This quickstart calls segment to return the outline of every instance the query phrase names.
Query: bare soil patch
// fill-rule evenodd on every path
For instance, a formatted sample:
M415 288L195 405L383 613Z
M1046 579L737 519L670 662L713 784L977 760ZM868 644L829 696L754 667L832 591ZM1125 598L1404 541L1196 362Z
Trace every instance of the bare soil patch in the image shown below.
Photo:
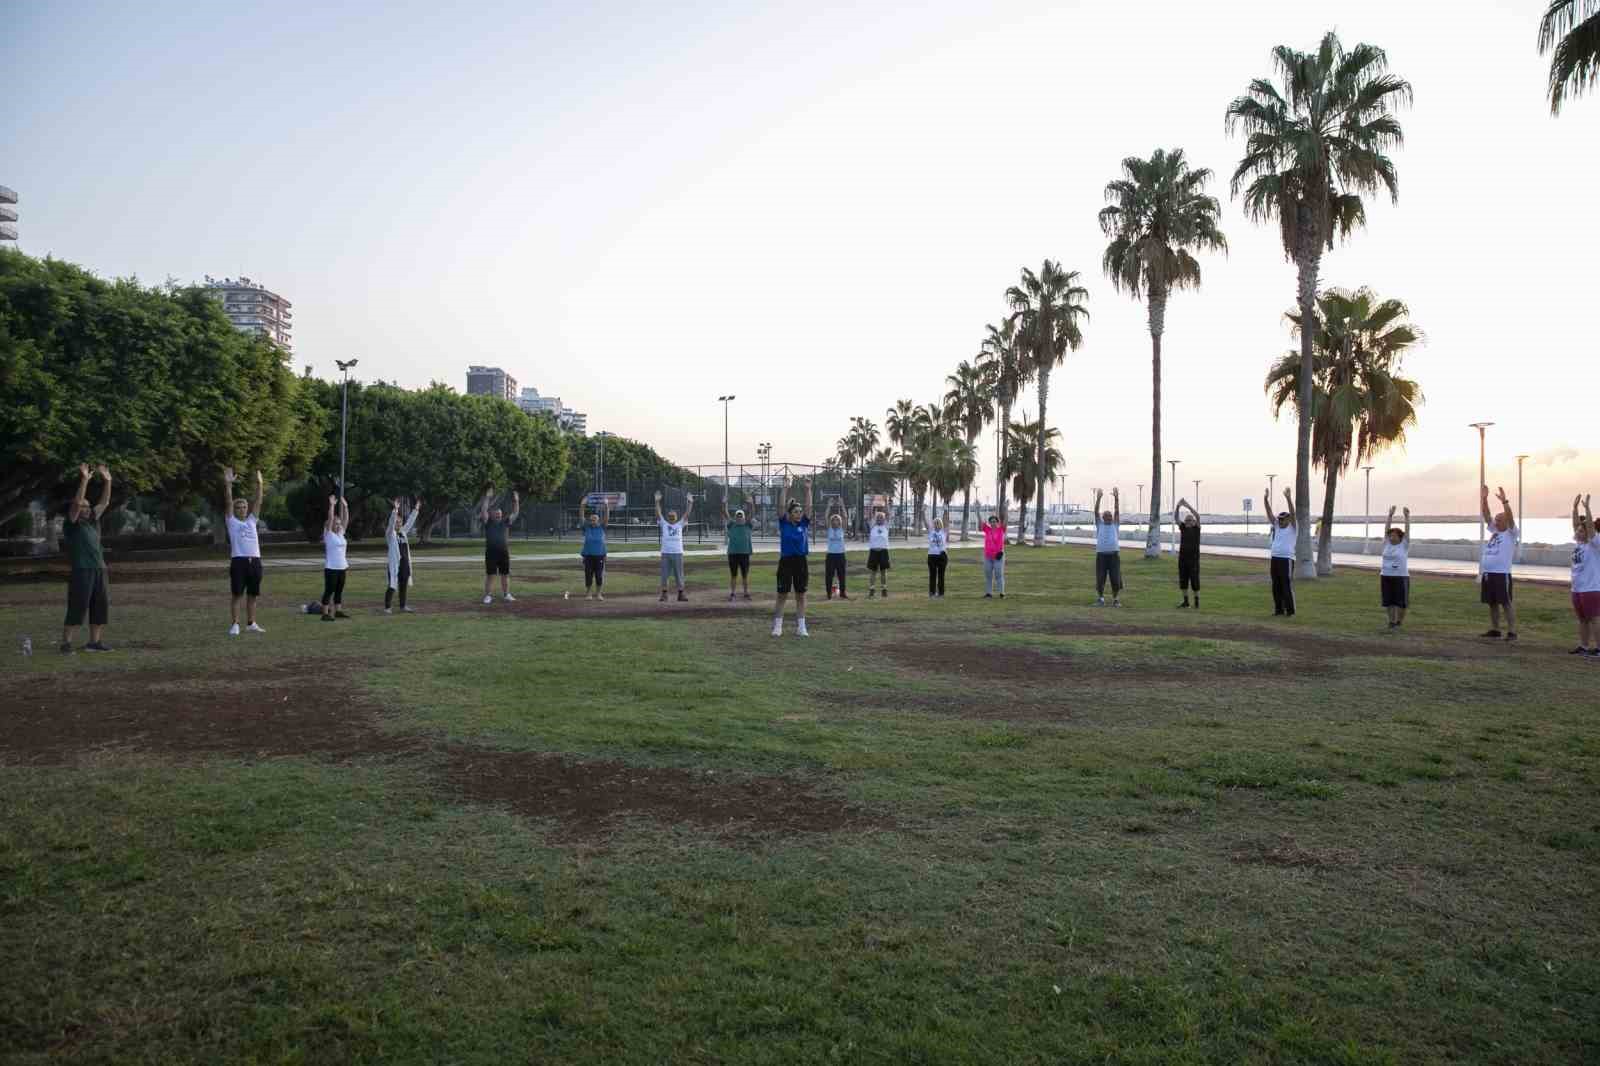
M1404 637L1375 640L1341 637L1299 629L1287 622L1281 629L1258 626L1223 626L1215 628L1128 625L1092 620L1069 620L1041 626L1021 622L1004 628L1067 636L1137 636L1190 638L1268 644L1283 648L1314 662L1357 656L1395 657L1446 660L1470 658L1466 652L1418 644L1415 640Z
M474 802L504 806L522 815L555 820L558 839L573 841L604 838L618 820L633 817L693 825L732 840L788 833L823 832L888 825L886 818L821 794L793 778L636 766L616 761L585 761L547 753L498 751L381 730L376 717L380 710L337 679L338 663L317 660L246 679L199 677L160 672L134 673L100 683L90 699L64 678L25 679L0 694L0 767L9 762L40 766L65 765L102 751L137 751L184 759L220 756L249 759L307 757L341 762L371 758L403 759L418 766L453 793Z
M1291 835L1283 834L1271 839L1242 841L1231 850L1230 857L1235 863L1264 865L1288 868L1307 868L1314 869L1347 868L1361 865L1360 855L1351 848L1306 848L1297 843Z

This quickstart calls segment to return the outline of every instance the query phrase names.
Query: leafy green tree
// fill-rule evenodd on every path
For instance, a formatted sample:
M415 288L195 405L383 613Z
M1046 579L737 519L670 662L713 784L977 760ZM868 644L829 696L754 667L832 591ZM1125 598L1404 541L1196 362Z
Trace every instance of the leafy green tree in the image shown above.
M1200 285L1201 271L1193 250L1227 251L1226 240L1218 226L1219 202L1202 191L1213 173L1205 168L1190 170L1182 149L1157 150L1147 159L1129 157L1122 162L1123 177L1108 183L1104 192L1109 204L1097 215L1103 232L1112 239L1105 249L1101 266L1115 288L1145 299L1152 350L1152 464L1149 523L1145 556L1152 559L1160 555L1160 508L1162 472L1161 367L1165 313L1171 291Z
M1042 498L1046 487L1064 463L1064 458L1056 443L1060 438L1059 431L1045 428L1043 420L1038 419L1031 422L1013 423L1006 428L1010 438L1005 474L1012 479L1012 486L1019 503L1017 543L1024 544L1027 505L1037 492Z
M1064 361L1067 352L1077 350L1082 344L1081 320L1090 317L1084 303L1088 297L1087 290L1079 285L1079 272L1063 270L1057 262L1046 259L1037 275L1027 268L1023 268L1020 285L1009 288L1006 295L1016 321L1018 333L1038 383L1039 423L1047 425L1047 407L1050 370ZM1045 492L1037 495L1034 537L1034 547L1044 546L1045 541L1044 503ZM1039 450L1037 466L1044 466L1045 435L1041 434L1037 443Z
M1552 54L1547 90L1552 114L1557 114L1568 96L1579 96L1600 81L1600 0L1551 0L1540 22L1538 34L1539 55Z
M963 473L971 472L962 484L963 498L960 540L968 540L968 521L972 483L977 475L975 442L992 414L993 396L989 374L980 366L963 359L946 379L948 387L944 400L946 420L961 430L966 447L960 464Z
M1418 382L1399 375L1404 354L1423 340L1422 332L1409 321L1408 307L1397 299L1380 300L1372 290L1364 287L1353 292L1332 288L1321 294L1312 328L1316 338L1316 368L1313 383L1313 458L1326 477L1317 569L1324 577L1332 572L1331 540L1338 479L1354 459L1358 466L1387 449L1404 444L1407 429L1415 425L1422 392ZM1270 368L1265 385L1276 413L1295 402L1299 394L1301 365L1298 353L1289 351ZM1305 333L1305 323L1296 312L1286 315L1297 333Z
M301 395L300 384L271 344L235 330L216 302L201 289L173 287L146 288L131 280L105 281L70 263L0 252L0 522L18 513L39 497L62 499L70 492L68 472L84 461L103 462L113 469L117 505L130 494L145 493L182 501L213 494L223 464L270 475L297 474L320 445L323 426Z
M1363 196L1387 189L1392 202L1398 199L1397 173L1386 151L1403 144L1403 133L1393 109L1412 100L1411 83L1388 73L1386 54L1379 48L1362 43L1346 52L1335 33L1329 32L1311 54L1278 45L1271 55L1283 88L1261 77L1227 107L1227 128L1246 132L1246 153L1231 176L1231 194L1242 197L1247 215L1255 222L1277 221L1284 252L1297 266L1299 315L1313 322L1322 254L1366 222ZM1296 467L1297 553L1300 576L1315 577L1311 559L1309 518L1314 330L1303 330L1301 337L1301 364Z

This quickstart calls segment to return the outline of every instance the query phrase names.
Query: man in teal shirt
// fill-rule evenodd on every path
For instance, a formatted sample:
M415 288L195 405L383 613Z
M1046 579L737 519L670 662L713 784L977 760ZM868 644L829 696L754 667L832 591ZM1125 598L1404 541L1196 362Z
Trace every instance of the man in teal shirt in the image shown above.
M730 590L728 598L730 602L736 601L739 581L743 581L743 599L747 601L751 599L748 588L748 580L750 561L753 550L752 537L753 521L743 509L736 510L730 518L725 495L723 505L727 539L727 555L730 572Z
M102 489L97 503L92 506L86 501L91 472L88 464L80 464L80 484L63 523L63 537L71 566L68 591L68 602L60 649L65 655L73 652L72 639L86 612L89 619L90 640L83 649L89 652L111 651L103 642L103 630L108 621L108 582L99 536L98 521L109 506L111 491L111 474L104 464L95 468L102 479Z

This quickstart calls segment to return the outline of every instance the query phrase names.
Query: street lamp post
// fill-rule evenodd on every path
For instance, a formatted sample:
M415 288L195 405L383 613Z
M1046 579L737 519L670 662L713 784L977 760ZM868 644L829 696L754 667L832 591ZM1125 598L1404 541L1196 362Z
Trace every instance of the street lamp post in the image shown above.
M1144 483L1139 483L1137 487L1139 492L1138 499L1138 513L1142 514L1143 508L1143 495Z
M1518 467L1518 492L1517 519L1519 534L1517 551L1518 557L1517 561L1521 562L1525 548L1526 532L1523 528L1524 517L1523 508L1523 463L1530 456L1526 454L1520 454L1516 456Z
M340 457L339 498L345 499L346 440L347 434L347 403L349 376L349 371L357 365L358 359L353 358L347 361L335 360L336 365L343 375L341 403L341 438Z
M723 494L724 504L728 500L729 490L729 406L736 397L731 394L718 397L718 401L724 403L725 422L724 445L724 473Z
M1197 513L1201 513L1200 487L1201 483L1201 479L1194 479L1193 482L1195 490L1196 499L1194 502L1194 506Z
M1481 549L1484 538L1484 527L1481 502L1481 493L1486 484L1485 451L1485 429L1495 423L1489 421L1470 423L1469 426L1478 430L1480 438L1480 475L1479 479L1480 497L1478 542Z
M1369 553L1370 517L1371 512L1370 499L1370 485L1371 473L1374 468L1371 464L1362 467L1366 474L1366 489L1364 515L1363 550L1364 555ZM1387 536L1387 529L1384 534Z
M1171 476L1170 480L1171 488L1170 492L1172 499L1172 508L1175 512L1176 504L1176 467L1182 461L1169 459L1168 462L1171 468ZM1174 521L1172 532L1172 552L1176 553L1177 549L1177 534L1176 525Z

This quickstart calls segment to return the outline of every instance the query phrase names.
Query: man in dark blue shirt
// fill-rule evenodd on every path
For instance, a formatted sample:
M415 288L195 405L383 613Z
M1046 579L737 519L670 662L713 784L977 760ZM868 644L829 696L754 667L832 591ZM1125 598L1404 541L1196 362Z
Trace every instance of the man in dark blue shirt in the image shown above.
M808 637L805 614L806 594L808 583L808 540L811 521L812 495L812 483L807 479L805 489L805 502L803 510L799 502L789 498L787 511L779 518L780 546L780 557L777 576L777 602L772 633L774 637L782 636L784 608L791 590L795 593L797 616L797 636ZM785 478L783 494L786 499L790 482Z

